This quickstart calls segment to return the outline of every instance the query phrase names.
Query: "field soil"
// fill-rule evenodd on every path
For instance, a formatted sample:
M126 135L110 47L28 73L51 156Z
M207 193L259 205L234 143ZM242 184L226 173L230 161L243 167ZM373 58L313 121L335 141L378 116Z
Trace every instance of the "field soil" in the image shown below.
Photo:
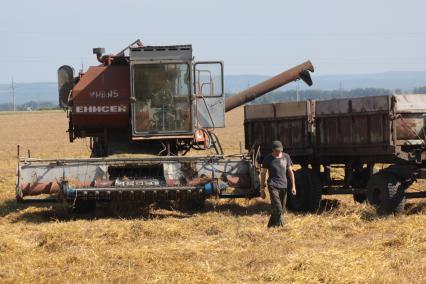
M73 143L68 142L66 113L61 111L10 113L0 114L0 282L10 283L19 282L74 283L100 282L107 283L228 283L243 282L318 283L426 283L426 203L422 200L409 200L404 214L380 218L369 205L355 203L350 196L334 196L324 197L319 211L314 214L285 214L285 228L266 229L269 214L268 199L238 200L209 200L205 210L195 213L159 208L153 205L148 208L126 205L100 206L93 215L69 215L62 204L18 204L15 200L16 145L21 144L21 155L27 155L27 149L31 149L31 156L44 158L89 157L88 141L81 140ZM240 141L244 147L242 108L227 113L227 128L216 130L227 153L240 152ZM425 185L414 184L414 191Z

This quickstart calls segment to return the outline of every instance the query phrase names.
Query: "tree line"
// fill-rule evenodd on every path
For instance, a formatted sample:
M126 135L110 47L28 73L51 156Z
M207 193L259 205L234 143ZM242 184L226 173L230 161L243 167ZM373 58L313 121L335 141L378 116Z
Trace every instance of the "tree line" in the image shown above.
M266 95L260 97L253 101L252 104L263 104L280 102L295 101L299 100L301 101L310 99L311 100L325 100L343 98L352 98L372 96L381 96L388 95L404 93L400 89L392 90L381 88L357 88L355 89L347 90L343 89L331 90L309 90L311 89L297 91L297 90L278 91L272 92ZM426 94L426 86L414 88L411 93L416 94ZM226 94L227 97L235 94Z
M398 89L394 90L379 88L356 88L358 89L347 90L343 89L333 90L309 90L311 89L296 91L298 90L276 91L272 92L257 99L252 102L254 104L263 104L281 102L303 100L324 100L340 98L347 98L389 95L396 93L402 93L402 91ZM58 104L50 101L44 101L38 102L34 101L30 101L23 104L16 105L16 110L23 111L53 109L59 109ZM9 103L0 104L0 111L13 111L13 104ZM426 86L420 86L422 87L417 87L412 90L412 94L426 94ZM236 95L227 93L225 97Z
M25 103L16 105L15 108L16 111L25 111L42 110L59 109L58 103L54 103L49 101L42 101L38 102L34 101L30 101ZM12 103L2 103L4 104L0 104L0 111L13 111L14 108Z

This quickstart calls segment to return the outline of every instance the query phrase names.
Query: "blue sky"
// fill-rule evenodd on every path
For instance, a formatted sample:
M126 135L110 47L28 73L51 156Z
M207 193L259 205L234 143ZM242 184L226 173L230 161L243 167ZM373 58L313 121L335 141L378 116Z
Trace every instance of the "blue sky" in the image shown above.
M371 73L391 71L426 70L426 25L423 20L426 9L426 1L416 0L405 1L387 0L329 0L267 1L233 0L204 1L198 0L162 1L82 1L78 0L68 1L49 0L27 1L2 1L0 23L0 83L9 83L12 75L17 82L55 81L57 67L67 63L76 69L96 63L92 47L105 47L108 53L114 53L139 37L146 45L177 44L193 44L195 60L224 60L226 74L251 74L272 75L310 58L316 67L318 75Z

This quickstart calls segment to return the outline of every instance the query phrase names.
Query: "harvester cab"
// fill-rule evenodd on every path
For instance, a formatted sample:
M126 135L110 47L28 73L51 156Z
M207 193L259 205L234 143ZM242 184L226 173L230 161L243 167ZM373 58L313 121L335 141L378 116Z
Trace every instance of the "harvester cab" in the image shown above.
M194 143L209 146L210 128L225 127L224 117L225 115L223 89L223 62L193 62L192 45L182 45L180 46L151 46L130 48L131 108L132 140L165 139L193 139L193 141L187 141L188 145Z
M199 149L215 148L217 154L223 154L218 139L211 130L225 125L225 111L223 69L223 62L194 62L191 45L159 46L143 46L139 40L115 55L104 55L105 48L94 48L93 51L101 65L89 67L87 71L75 77L72 67L65 65L58 69L59 97L60 106L68 110L69 122L69 133L71 142L78 138L91 138L92 157L100 157L118 153L146 153L164 155L172 155L184 154L192 148Z

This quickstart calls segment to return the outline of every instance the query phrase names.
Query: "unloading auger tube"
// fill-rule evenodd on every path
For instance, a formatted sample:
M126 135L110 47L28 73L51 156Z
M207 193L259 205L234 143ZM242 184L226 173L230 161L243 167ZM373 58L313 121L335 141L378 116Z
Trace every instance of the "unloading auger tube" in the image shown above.
M249 88L242 91L236 95L226 99L225 104L225 111L227 112L231 110L255 99L271 91L281 87L289 83L300 79L304 81L307 85L311 86L312 82L309 71L314 73L314 67L310 61L307 61L303 63L279 74L254 86Z

